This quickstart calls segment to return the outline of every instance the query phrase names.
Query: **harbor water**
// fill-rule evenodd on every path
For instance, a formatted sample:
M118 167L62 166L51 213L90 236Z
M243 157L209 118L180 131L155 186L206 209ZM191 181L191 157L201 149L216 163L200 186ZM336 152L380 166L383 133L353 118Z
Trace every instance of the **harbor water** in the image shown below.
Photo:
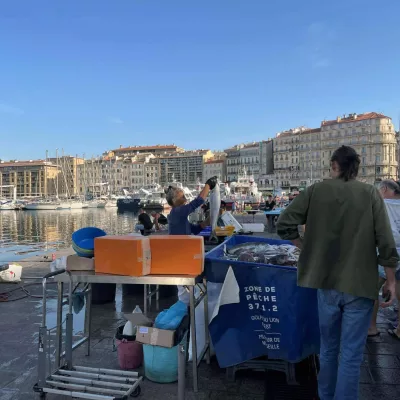
M119 214L116 208L95 209L27 211L0 211L0 262L11 262L32 256L39 255L71 246L71 236L74 231L83 227L92 226L98 227L104 230L109 234L125 234L133 232L137 219L137 214L127 212Z

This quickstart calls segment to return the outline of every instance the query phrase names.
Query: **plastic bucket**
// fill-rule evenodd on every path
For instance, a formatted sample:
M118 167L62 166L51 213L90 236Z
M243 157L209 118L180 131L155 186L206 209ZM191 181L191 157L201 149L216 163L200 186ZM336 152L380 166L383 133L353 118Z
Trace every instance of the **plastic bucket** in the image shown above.
M158 383L170 383L178 381L178 346L170 348L166 348L158 346L147 345L143 345L144 363L144 371L145 377L151 381Z
M135 341L135 336L126 336L122 334L124 326L120 326L117 330L115 342L117 349L118 360L120 368L126 370L131 369L135 369L141 366L143 359L143 345Z

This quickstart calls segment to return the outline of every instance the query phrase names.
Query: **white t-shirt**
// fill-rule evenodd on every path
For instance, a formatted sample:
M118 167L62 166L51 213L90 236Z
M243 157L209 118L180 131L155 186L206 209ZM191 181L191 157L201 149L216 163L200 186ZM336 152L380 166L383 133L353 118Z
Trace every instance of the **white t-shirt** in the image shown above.
M400 255L400 200L398 199L385 199L384 201L386 206L387 212L389 217L393 235L395 240L397 250Z

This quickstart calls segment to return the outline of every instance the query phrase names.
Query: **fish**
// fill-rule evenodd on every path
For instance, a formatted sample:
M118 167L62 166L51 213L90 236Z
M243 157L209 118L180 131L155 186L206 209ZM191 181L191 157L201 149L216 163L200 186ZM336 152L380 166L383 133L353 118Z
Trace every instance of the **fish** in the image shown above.
M210 236L210 241L215 240L213 241L218 241L217 235L216 234L216 230L221 204L221 197L220 192L219 183L218 181L214 188L210 193L209 201L210 209L210 223L212 232Z
M225 244L222 258L227 260L248 262L262 264L266 264L288 266L297 266L300 253L300 249L292 245L287 244L277 245L273 245L261 242L246 242L227 249Z

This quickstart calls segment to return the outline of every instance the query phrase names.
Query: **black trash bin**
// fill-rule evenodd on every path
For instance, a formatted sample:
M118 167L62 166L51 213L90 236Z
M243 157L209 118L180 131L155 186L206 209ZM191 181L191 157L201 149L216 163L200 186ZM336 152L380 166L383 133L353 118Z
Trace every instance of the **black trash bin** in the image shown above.
M116 284L96 283L92 284L92 304L102 304L111 303L115 301L116 289Z

